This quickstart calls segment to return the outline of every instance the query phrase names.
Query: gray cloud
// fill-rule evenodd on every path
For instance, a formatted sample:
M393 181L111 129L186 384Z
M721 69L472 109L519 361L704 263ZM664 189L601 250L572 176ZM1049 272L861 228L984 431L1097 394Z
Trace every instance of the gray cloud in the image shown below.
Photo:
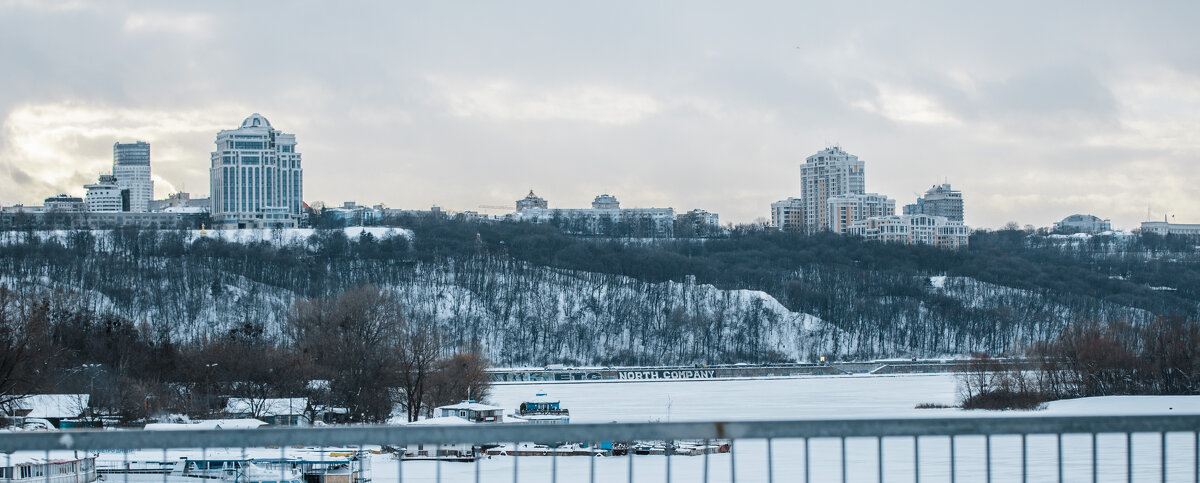
M1009 220L1045 225L1074 212L1092 212L1132 228L1150 208L1199 222L1196 158L1200 150L1200 56L1189 20L1197 17L1195 3L1020 3L975 5L958 2L818 4L784 2L737 5L715 2L573 4L560 2L440 4L273 2L184 4L149 2L0 2L0 62L9 67L0 79L0 165L8 167L11 179L0 181L0 202L34 202L59 191L81 193L80 181L107 167L113 140L145 139L152 142L161 197L167 184L201 194L207 191L207 162L216 130L235 127L250 112L261 112L284 131L296 133L306 161L306 195L309 200L383 202L393 206L472 209L481 204L509 204L532 186L555 206L585 206L597 192L613 192L628 206L699 207L720 212L724 221L749 221L766 215L769 202L799 194L798 163L827 143L838 142L867 161L868 188L906 201L945 177L966 192L969 224L995 227Z

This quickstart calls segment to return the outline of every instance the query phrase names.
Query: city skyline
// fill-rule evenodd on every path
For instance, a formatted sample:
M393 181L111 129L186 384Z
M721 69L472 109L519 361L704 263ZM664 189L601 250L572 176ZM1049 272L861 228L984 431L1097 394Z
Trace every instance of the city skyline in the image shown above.
M989 8L948 4L915 9L885 4L833 5L758 4L752 7L686 3L636 7L631 13L607 6L540 4L510 9L482 3L465 10L440 6L247 4L231 16L224 7L146 4L0 1L0 61L15 68L0 83L0 203L34 202L58 193L78 194L112 163L112 142L146 141L153 145L157 198L179 190L206 196L212 135L256 111L300 136L308 173L305 201L336 205L349 200L409 208L437 205L462 211L510 203L531 188L561 206L585 206L596 193L616 193L628 207L704 208L735 224L769 217L771 202L800 195L800 167L806 156L837 143L867 163L869 190L906 203L946 179L967 198L966 224L991 229L1010 221L1044 227L1078 212L1111 219L1114 228L1133 229L1144 219L1200 222L1200 140L1200 60L1187 19L1196 17L1197 5L1172 2L1150 6L1012 4ZM275 22L316 33L302 38L249 26Z

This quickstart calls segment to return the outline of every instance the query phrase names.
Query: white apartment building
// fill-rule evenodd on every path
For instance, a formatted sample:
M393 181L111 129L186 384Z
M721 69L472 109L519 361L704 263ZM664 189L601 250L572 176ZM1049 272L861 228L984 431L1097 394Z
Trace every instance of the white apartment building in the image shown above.
M802 198L804 205L803 230L809 234L829 229L827 200L831 197L852 194L863 194L865 190L865 165L858 157L845 152L838 146L833 146L808 157L801 167L801 178Z
M621 208L616 198L611 195L603 194L595 197L591 209L553 209L537 207L526 207L507 216L512 220L539 223L547 223L556 225L566 233L587 236L613 236L618 237L637 236L670 238L674 236L675 214L673 208ZM716 214L710 214L715 220Z
M917 215L896 215L881 217L874 217L853 223L848 229L848 233L870 240L889 243L924 244L950 249L959 249L967 246L969 242L969 228L958 221L952 221L943 216Z
M112 173L116 178L117 185L124 189L129 190L129 211L136 212L144 212L149 211L149 205L153 197L153 182L151 176L151 153L150 144L142 141L131 143L114 143L113 150L113 164Z
M84 202L86 212L131 212L131 199L130 190L119 185L116 177L112 175L101 175L97 183L85 185L87 191Z
M1148 221L1141 224L1141 229L1143 233L1155 233L1161 235L1173 235L1200 236L1200 224L1189 224L1171 223L1164 221Z
M244 120L239 129L219 131L215 142L217 150L212 152L210 175L211 217L216 228L232 228L296 227L303 212L301 155L297 152L295 135L275 130L264 116L256 113Z
M853 223L874 217L882 217L895 215L895 200L891 200L886 196L875 193L853 194L828 197L827 203L827 213L826 218L829 225L827 229L838 234L844 234Z
M789 197L787 199L778 201L771 204L771 226L782 231L801 231L803 227L804 204L802 199Z

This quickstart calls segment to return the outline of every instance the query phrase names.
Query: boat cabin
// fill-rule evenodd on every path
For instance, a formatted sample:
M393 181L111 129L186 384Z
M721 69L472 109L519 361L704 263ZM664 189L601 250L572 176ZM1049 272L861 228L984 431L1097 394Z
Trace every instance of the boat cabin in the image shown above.
M560 424L569 423L569 410L562 408L559 400L554 398L549 397L546 393L538 393L532 398L524 402L519 406L517 414L519 418L524 419L531 423L538 424Z

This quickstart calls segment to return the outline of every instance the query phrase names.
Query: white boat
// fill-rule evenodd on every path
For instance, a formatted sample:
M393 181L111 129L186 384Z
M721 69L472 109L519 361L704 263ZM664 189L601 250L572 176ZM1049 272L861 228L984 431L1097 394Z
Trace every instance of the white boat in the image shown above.
M9 463L11 466L0 466L0 482L5 483L43 482L48 483L90 483L97 480L97 475L94 456L85 456L66 459L51 459L39 458Z

